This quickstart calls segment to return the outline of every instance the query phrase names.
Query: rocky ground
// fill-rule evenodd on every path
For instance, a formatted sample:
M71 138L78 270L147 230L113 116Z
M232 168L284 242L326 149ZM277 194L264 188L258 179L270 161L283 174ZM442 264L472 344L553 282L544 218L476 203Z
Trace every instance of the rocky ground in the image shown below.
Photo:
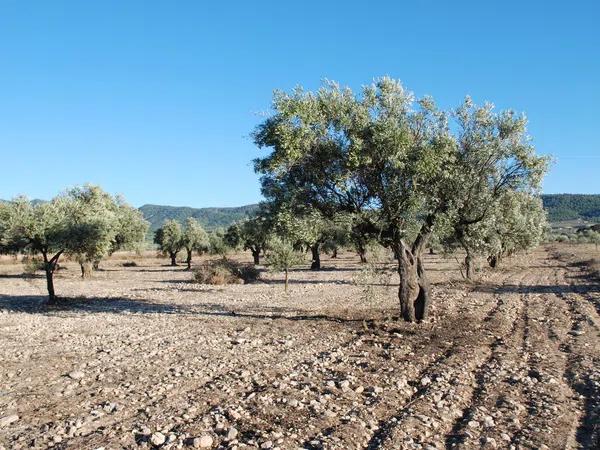
M600 285L579 262L594 255L594 247L548 246L511 260L511 267L479 273L477 283L463 283L454 260L429 255L427 265L433 282L435 303L431 319L419 325L398 322L394 287L379 286L381 278L371 280L375 286L356 285L364 273L355 256L346 252L337 260L325 259L323 271L295 270L291 276L290 294L285 294L278 274L264 274L264 281L249 285L205 286L190 284L190 272L164 266L164 260L140 259L137 267L124 267L119 259L107 261L92 280L80 281L76 265L68 264L56 280L58 294L71 298L59 307L45 307L43 278L23 279L21 266L5 258L0 266L0 448L112 449L129 448L395 449L490 448L539 449L600 448Z

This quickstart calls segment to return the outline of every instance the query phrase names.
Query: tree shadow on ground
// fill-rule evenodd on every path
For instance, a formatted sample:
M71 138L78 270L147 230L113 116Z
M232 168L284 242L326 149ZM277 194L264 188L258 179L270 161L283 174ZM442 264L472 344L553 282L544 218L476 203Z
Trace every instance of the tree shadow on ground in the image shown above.
M486 284L479 284L472 289L476 292L499 294L506 294L514 293L521 294L550 294L559 295L559 296L572 293L579 294L588 294L600 292L600 285L596 284L580 285L582 284L572 285L526 285L506 284L502 285Z
M0 274L0 279L4 278L9 279L40 279L45 278L45 275L39 274L26 274L23 273L19 274Z
M49 305L46 296L37 295L31 296L18 296L0 295L0 311L19 313L47 315L51 316L66 313L103 313L128 315L149 314L170 314L184 316L209 317L213 316L240 319L275 320L304 321L322 321L351 324L373 323L374 319L370 317L344 317L327 314L316 314L311 311L288 307L271 307L248 309L239 309L234 310L226 305L218 303L196 303L191 305L156 302L149 300L122 298L103 298L95 297L61 298L57 304Z
M289 286L298 285L340 285L363 286L367 285L372 286L397 286L393 283L388 284L384 283L358 283L352 280L334 279L325 280L315 279L307 280L290 278L288 282ZM281 285L285 283L285 279L276 278L271 279L261 279L245 284L246 285L266 284ZM171 279L169 280L153 280L157 282L169 284L188 284L192 285L197 284L193 281L184 279ZM190 288L188 289L174 288L171 290L186 291L196 291L201 292L206 290L199 287L202 286L211 286L213 285L202 284L198 284L199 288L195 289ZM215 285L223 287L237 285L235 284ZM240 283L240 285L244 285L244 283ZM152 288L147 289L152 291Z

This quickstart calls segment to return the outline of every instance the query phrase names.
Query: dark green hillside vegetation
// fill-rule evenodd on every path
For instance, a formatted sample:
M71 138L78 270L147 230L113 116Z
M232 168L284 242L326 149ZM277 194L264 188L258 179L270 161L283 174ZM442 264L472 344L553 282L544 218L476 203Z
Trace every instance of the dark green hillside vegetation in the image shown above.
M236 222L253 215L257 211L258 205L249 205L238 207L220 207L198 208L167 206L146 204L140 207L139 209L150 224L150 231L152 232L161 227L166 220L172 219L182 224L190 217L196 219L205 229L210 230L218 228L225 228Z
M553 222L581 219L594 222L600 222L600 194L546 194L542 196L543 205L548 214L548 221Z

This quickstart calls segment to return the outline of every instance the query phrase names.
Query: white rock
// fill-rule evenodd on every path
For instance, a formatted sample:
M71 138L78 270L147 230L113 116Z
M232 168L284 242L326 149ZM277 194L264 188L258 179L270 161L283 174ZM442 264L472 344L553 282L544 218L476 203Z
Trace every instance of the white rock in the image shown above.
M211 435L207 434L205 434L199 437L195 438L194 437L192 444L194 448L208 448L212 447L213 443L213 439Z
M226 438L226 439L230 441L236 439L236 438L238 434L238 430L234 427L230 427L227 433Z
M154 433L153 433L150 439L150 441L153 445L158 446L159 446L165 443L166 439L165 435L160 432L156 432Z
M77 380L81 379L85 376L84 372L77 370L71 372L67 375L72 379Z
M0 418L0 428L6 427L7 426L19 420L19 416L17 415L10 415Z

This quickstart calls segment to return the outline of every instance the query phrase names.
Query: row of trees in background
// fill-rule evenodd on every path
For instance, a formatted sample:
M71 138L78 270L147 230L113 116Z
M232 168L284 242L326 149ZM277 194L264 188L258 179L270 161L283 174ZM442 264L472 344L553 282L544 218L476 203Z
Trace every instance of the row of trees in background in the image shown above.
M120 249L134 249L144 241L148 225L138 210L126 204L122 198L109 195L97 186L87 185L69 190L48 202L33 203L24 198L18 198L10 202L0 204L0 253L22 253L42 256L41 264L45 273L50 303L57 300L54 287L54 275L62 255L67 255L77 260L81 267L83 277L89 276L103 258Z
M154 243L158 245L159 249L164 255L169 256L172 267L177 265L176 259L178 253L182 250L186 250L186 262L188 271L191 267L193 253L196 252L201 255L206 252L211 248L211 243L208 234L196 219L188 217L183 226L178 222L174 220L167 220L162 227L156 230L154 237Z
M477 106L468 98L454 111L440 111L429 97L417 101L397 80L382 78L358 95L331 82L315 93L298 89L291 93L275 92L272 115L257 127L253 135L257 145L269 152L254 161L265 199L255 216L235 224L223 232L207 233L193 217L182 224L171 219L155 232L154 241L175 266L179 251L186 250L188 270L191 266L193 252L226 255L228 247L249 250L256 265L266 253L269 265L285 272L287 282L288 269L303 260L303 253L311 253L311 269L320 270L322 250L335 257L340 247L353 247L365 263L367 247L375 243L391 250L397 262L399 281L398 297L402 316L408 321L425 320L432 297L423 259L425 249L434 245L450 251L461 247L465 253L465 275L472 278L474 258L484 256L493 268L506 256L538 244L546 230L546 219L539 196L540 183L548 165L548 159L537 155L526 133L526 119L509 111L496 113L491 105ZM148 227L138 211L94 186L73 189L47 203L34 205L20 198L0 208L0 250L39 253L43 257L51 300L55 299L52 276L62 253L76 255L84 273L113 251L133 246L142 240Z

